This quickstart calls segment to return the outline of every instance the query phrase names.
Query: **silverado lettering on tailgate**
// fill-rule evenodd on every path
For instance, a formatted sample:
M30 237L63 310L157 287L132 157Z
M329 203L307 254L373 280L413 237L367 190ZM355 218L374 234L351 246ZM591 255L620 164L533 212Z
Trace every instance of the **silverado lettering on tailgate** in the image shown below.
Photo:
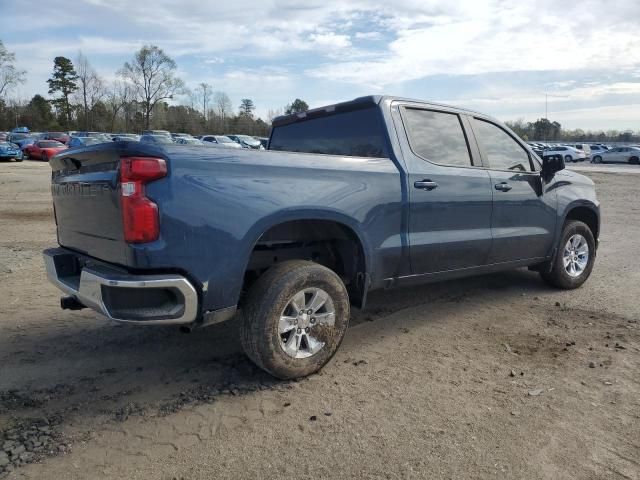
M104 194L108 194L110 190L109 184L103 183L90 183L74 182L72 183L52 184L51 188L53 196L72 196L95 197L100 196Z

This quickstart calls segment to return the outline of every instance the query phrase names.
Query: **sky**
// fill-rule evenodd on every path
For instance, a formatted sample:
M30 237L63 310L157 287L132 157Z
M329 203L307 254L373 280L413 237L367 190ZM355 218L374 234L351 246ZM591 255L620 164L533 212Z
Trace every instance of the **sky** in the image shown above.
M313 108L370 94L387 94L441 102L473 109L507 120L524 119L531 122L546 115L566 127L596 130L640 130L640 0L536 0L520 1L498 0L384 0L227 0L155 0L151 2L128 0L0 0L1 38L8 50L16 53L18 67L27 70L27 82L13 93L26 100L36 93L46 94L54 56L62 55L74 59L80 50L107 81L115 80L117 71L144 43L157 45L178 62L178 74L191 89L201 82L212 84L214 90L227 92L237 109L241 98L252 98L260 117L301 97Z

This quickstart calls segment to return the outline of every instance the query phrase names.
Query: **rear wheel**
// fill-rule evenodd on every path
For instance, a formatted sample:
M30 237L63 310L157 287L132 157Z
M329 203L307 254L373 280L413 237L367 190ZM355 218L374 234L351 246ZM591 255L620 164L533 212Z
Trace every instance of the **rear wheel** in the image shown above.
M542 278L551 285L562 289L574 289L580 287L590 276L595 260L595 241L592 231L585 223L575 220L570 220L564 226L557 252L550 270L544 269L541 273Z
M629 163L632 164L636 165L640 163L638 157L634 156L629 159Z
M274 376L283 379L303 377L318 371L333 357L343 339L348 325L350 309L347 291L342 281L334 272L323 266L309 261L294 260L281 263L271 268L258 279L251 289L244 307L241 325L241 340L243 348L249 358L258 366Z
M568 155L565 155L564 160L565 158L565 162L572 162L573 160L572 156Z

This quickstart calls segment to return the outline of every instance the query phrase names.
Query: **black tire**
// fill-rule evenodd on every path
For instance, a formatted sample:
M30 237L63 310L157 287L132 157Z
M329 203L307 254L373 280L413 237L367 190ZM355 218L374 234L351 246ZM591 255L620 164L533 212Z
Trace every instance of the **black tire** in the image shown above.
M41 158L42 161L47 162L49 161L49 159L46 153L47 152L43 152Z
M602 163L602 157L598 155L594 157L593 162L596 163Z
M565 158L565 162L573 162L573 158L569 155L565 155L564 160Z
M275 377L282 379L291 379L307 376L321 369L334 355L343 339L347 329L350 315L350 305L347 291L341 279L331 270L321 265L309 261L291 260L273 266L259 278L249 291L246 303L243 307L240 328L241 343L246 354L255 364ZM281 343L283 340L278 326L281 316L296 294L307 288L318 288L327 293L331 299L335 312L335 322L333 327L316 324L318 335L325 345L316 353L306 358L296 358L286 353Z
M570 220L565 223L557 250L556 255L550 270L545 268L540 273L542 277L548 284L561 289L572 289L579 288L589 277L593 268L596 254L595 241L593 233L589 227L583 222L575 220ZM578 277L572 277L566 270L563 263L563 255L565 246L571 237L576 234L580 234L586 240L588 247L588 258L587 265Z
M629 164L638 165L640 162L638 157L634 156L629 159Z

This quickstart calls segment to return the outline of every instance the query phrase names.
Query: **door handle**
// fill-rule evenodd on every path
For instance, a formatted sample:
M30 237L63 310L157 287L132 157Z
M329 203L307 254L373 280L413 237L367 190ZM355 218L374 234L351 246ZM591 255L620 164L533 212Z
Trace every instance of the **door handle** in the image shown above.
M496 190L506 192L512 189L512 188L509 184L505 182L502 182L494 185Z
M421 189L429 191L433 190L438 187L437 183L427 179L428 180L419 181L415 181L414 183L414 187L418 189Z

